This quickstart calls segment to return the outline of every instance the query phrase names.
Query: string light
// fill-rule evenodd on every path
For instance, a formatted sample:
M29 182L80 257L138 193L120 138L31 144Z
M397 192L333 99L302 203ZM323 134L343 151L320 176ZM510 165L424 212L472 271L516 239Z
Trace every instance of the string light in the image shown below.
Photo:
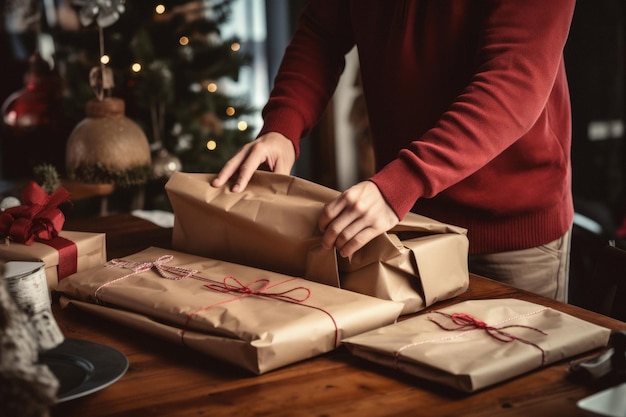
M235 113L235 108L231 106L229 106L228 108L227 106L226 112L227 116L233 116Z
M214 140L208 140L206 146L209 151L212 151L216 149L217 145L216 141Z
M241 121L239 122L238 122L237 126L240 131L245 131L246 129L247 131L248 125L245 121Z
M186 36L181 36L179 39L179 44L183 46L185 46L189 44L189 38Z
M206 88L208 89L206 90L212 93L217 91L217 85L214 83L212 82L208 84Z
M142 67L140 63L133 63L131 66L131 71L132 71L136 73L140 72L142 69Z
M165 13L165 6L162 4L158 4L155 8L155 12L158 14L162 14Z
M231 49L234 53L235 52L239 51L241 46L238 42L235 42L231 44Z
M105 54L100 57L100 61L101 63L106 65L107 64L110 62L110 58L109 56Z

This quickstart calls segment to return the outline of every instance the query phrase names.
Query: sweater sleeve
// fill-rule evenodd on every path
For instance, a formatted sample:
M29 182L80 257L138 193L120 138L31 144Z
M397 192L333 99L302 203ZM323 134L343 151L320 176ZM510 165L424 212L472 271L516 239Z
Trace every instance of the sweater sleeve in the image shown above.
M274 83L270 97L262 112L264 123L259 135L272 131L281 133L293 142L297 157L299 154L299 140L316 124L334 92L341 74L345 66L345 55L354 45L345 1L333 1L330 7L326 0L313 0L308 3L301 15L294 35L286 50Z
M477 172L530 131L543 113L558 76L564 78L562 63L563 50L569 31L574 8L574 0L550 1L541 0L511 1L491 1L480 34L474 72L468 84L455 99L434 126L399 152L398 157L385 166L371 179L378 187L399 218L403 217L419 198L430 198Z

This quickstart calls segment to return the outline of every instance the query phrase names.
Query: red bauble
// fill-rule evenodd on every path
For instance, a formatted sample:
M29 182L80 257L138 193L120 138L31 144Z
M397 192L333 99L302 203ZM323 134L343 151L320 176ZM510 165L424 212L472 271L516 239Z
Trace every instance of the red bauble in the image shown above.
M34 54L29 61L29 68L24 77L24 87L9 96L2 105L2 120L3 124L2 151L3 170L4 177L12 179L32 176L32 168L37 165L45 163L52 164L62 171L64 163L65 142L68 134L67 119L63 113L62 98L62 83L60 78L38 54Z

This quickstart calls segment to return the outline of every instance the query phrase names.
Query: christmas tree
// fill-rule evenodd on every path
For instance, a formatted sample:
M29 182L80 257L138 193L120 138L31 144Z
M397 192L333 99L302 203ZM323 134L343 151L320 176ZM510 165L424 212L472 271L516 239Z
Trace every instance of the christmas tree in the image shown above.
M254 111L243 98L230 96L221 83L226 78L237 80L240 68L250 62L237 38L223 39L220 34L220 26L230 18L232 0L214 0L208 1L172 0L165 2L146 0L127 2L120 0L103 3L97 0L76 0L73 4L83 23L81 30L54 30L56 61L65 82L64 106L66 114L83 117L85 103L95 97L88 82L91 69L101 64L102 50L108 60L105 65L113 72L114 86L111 94L122 99L126 102L126 115L141 126L149 139L156 158L165 150L181 163L180 169L189 172L216 172L232 154L251 138L253 127L246 124L246 116ZM168 174L156 164L169 162L154 158L154 174L158 177ZM116 21L103 28L96 19L108 17Z

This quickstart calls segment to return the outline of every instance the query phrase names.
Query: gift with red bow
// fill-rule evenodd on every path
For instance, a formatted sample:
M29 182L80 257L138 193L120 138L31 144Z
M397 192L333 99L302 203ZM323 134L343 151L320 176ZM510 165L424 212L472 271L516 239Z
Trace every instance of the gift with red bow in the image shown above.
M246 266L159 248L152 247L143 251L73 275L62 281L57 288L62 306L69 304L128 326L248 370L255 374L261 374L332 350L340 346L341 339L395 322L403 307L402 303L380 299L295 277Z
M473 392L513 378L539 368L607 345L611 331L605 328L542 305L517 299L489 299L466 301L440 309L428 311L409 319L342 340L353 355L373 362L388 366L401 372L446 385L465 392Z
M83 269L100 264L106 260L105 234L96 233L62 231L66 219L59 205L70 201L70 194L64 187L58 187L54 192L49 194L36 182L30 181L22 192L20 205L7 208L0 212L0 238L5 239L5 244L0 245L0 259L6 261L24 261L39 260L46 264L46 277L49 288L54 288L59 280Z

